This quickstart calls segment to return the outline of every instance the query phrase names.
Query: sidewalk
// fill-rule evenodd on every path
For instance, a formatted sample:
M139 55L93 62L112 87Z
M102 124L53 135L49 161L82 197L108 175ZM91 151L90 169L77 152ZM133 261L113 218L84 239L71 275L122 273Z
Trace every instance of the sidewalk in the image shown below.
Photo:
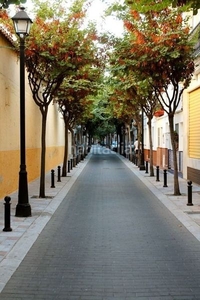
M34 181L29 184L29 193L30 203L32 210L32 216L27 218L15 218L15 209L17 202L17 192L11 195L11 222L12 232L6 232L2 231L4 227L4 203L3 198L0 205L0 225L2 229L0 232L0 293L7 282L21 262L55 211L66 195L89 160L92 154L88 154L84 161L82 161L74 168L70 172L67 177L61 178L61 182L57 182L55 178L55 188L51 188L51 171L46 176L46 195L50 198L42 199L37 198L39 190L39 179ZM187 192L187 181L179 177L180 188L182 195L180 196L173 196L173 174L167 172L167 183L168 187L163 187L163 172L160 170L160 181L156 182L156 177L151 177L144 171L139 171L138 167L122 156L111 152L118 156L132 172L143 181L143 182L152 192L175 216L200 242L200 186L193 184L193 206L187 206L188 199ZM105 148L100 148L102 152ZM109 149L105 149L108 154Z

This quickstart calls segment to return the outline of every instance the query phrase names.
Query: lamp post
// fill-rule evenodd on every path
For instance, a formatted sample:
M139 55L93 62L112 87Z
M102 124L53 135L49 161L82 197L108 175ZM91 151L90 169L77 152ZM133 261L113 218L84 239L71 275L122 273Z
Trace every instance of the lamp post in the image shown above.
M142 124L141 129L141 157L140 166L140 170L144 170L146 169L144 163L144 132L143 134L144 128L144 123L143 125L144 119L144 113L143 108L142 106L141 121L141 126Z
M20 42L20 161L19 182L18 199L18 203L16 207L16 217L26 217L31 216L31 207L29 203L28 190L27 176L26 165L26 157L25 134L25 56L24 52L25 48L25 39L28 34L30 30L30 26L32 22L24 10L24 8L20 8L20 11L16 13L16 15L12 18L16 34L19 36Z

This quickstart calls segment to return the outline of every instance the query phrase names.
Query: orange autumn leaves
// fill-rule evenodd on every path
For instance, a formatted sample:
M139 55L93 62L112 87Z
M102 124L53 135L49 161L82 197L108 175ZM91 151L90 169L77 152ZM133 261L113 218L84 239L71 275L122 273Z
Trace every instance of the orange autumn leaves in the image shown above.
M178 84L182 81L184 88L187 87L191 79L194 70L193 47L188 38L189 28L183 19L181 14L177 11L167 9L159 13L152 11L142 15L137 12L132 10L126 17L124 21L124 25L127 30L124 38L116 42L115 51L113 55L111 63L114 74L118 76L118 80L115 84L116 88L111 100L116 103L116 112L118 115L123 111L133 111L133 108L128 108L122 105L122 98L127 106L127 99L137 99L136 95L130 95L130 91L134 90L137 95L142 97L146 95L150 88L154 87L161 93L165 92L170 83L177 88ZM120 80L123 75L123 82Z
M155 43L163 42L171 31L171 35L168 40L174 40L179 38L179 34L173 33L173 31L176 32L178 27L181 28L183 20L181 13L174 17L174 22L168 18L164 18L169 15L170 11L169 9L166 9L161 21L159 19L158 12L151 12L145 16L146 20L148 20L148 25L144 27L137 24L143 24L144 20L137 11L133 10L130 11L130 15L132 18L132 20L124 20L124 25L127 30L132 33L133 40L135 43L140 44L151 41ZM189 33L189 26L181 29L187 34ZM170 41L170 47L172 45Z
M124 20L124 25L129 34L129 52L130 58L134 60L134 65L139 69L146 71L156 71L158 68L163 69L163 75L165 79L167 75L164 69L171 68L170 64L172 61L177 62L176 59L180 59L182 62L182 57L191 51L191 45L189 45L187 41L189 32L189 27L185 24L181 13L178 12L169 8L167 8L160 13L151 11L145 14L141 15L136 11L132 10L131 9L128 20ZM119 63L122 64L121 58ZM148 65L149 70L146 69Z

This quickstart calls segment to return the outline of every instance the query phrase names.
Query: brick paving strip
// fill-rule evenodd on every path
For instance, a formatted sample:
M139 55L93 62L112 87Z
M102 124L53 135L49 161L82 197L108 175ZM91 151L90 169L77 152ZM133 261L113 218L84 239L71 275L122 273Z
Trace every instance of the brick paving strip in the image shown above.
M94 154L78 178L47 224L22 262L5 287L0 295L1 300L35 299L96 300L181 300L200 299L200 243L142 182L115 154Z

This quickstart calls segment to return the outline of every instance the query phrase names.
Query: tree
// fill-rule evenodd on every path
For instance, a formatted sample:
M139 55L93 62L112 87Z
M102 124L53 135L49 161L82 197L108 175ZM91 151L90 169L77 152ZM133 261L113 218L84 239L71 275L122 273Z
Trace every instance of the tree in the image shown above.
M62 172L62 176L67 176L68 145L68 130L70 130L73 136L73 130L74 126L83 123L85 120L85 115L89 115L89 107L91 109L92 99L88 96L96 92L99 72L94 67L94 56L92 60L92 55L90 55L91 60L91 64L93 64L93 68L91 68L89 59L87 62L90 65L86 68L83 68L83 72L81 76L80 71L81 70L77 70L73 76L66 77L63 82L61 86L58 90L56 94L56 100L59 106L59 110L62 114L65 126L65 147L64 152ZM75 142L73 137L72 139L73 143L73 156L76 157L75 148ZM89 49L92 50L92 48Z
M26 40L26 62L29 82L32 92L34 101L38 106L42 115L41 155L40 191L39 193L39 197L45 197L45 159L46 145L45 141L46 133L46 123L48 111L48 108L53 99L56 92L62 83L65 77L68 76L80 67L85 65L86 45L88 43L85 35L85 31L81 28L85 17L85 12L84 5L85 1L77 0L73 4L66 12L66 8L60 5L60 1L56 3L52 2L50 7L48 2L41 2L29 36Z
M140 74L140 79L147 80L151 86L154 94L167 114L168 116L173 153L174 167L174 194L179 196L180 192L178 178L178 170L176 152L176 146L174 132L174 116L177 108L180 102L182 93L189 85L194 69L193 46L189 40L189 29L185 20L182 19L182 16L178 9L176 10L168 8L158 12L151 11L141 15L136 11L131 10L129 15L124 23L129 33L129 41L130 47L126 58L125 63L131 70ZM169 87L173 90L171 94Z
M144 104L143 106L143 110L147 116L148 122L147 121L149 135L150 153L150 176L154 176L153 157L153 149L152 130L152 121L155 110L158 104L158 101L153 92L152 88L150 86L148 89L147 95L145 98Z
M18 5L22 3L26 3L26 0L0 0L0 9L6 8L10 7L8 6L12 4Z
M157 0L152 2L151 0L140 0L136 1L132 0L125 0L126 4L130 6L132 10L133 9L142 12L142 13L147 12L152 10L157 11L159 11L171 6L175 8L178 7L182 7L182 9L186 11L192 9L194 14L197 14L198 9L200 8L200 4L199 0Z
M140 77L140 72L133 70L131 62L129 59L130 43L129 35L125 34L122 38L116 39L113 52L110 56L110 71L112 75L111 84L114 87L113 98L112 102L115 103L114 106L119 118L125 118L126 122L129 118L129 120L134 119L137 124L138 131L139 147L142 132L141 131L141 119L140 112L143 110L148 118L149 135L150 147L150 176L154 176L153 161L153 148L151 130L151 121L153 117L156 105L158 101L153 94L152 88L146 79ZM140 165L141 159L141 151L139 151L139 160L138 164ZM119 95L119 99L117 101L117 95ZM130 137L128 142L131 144ZM129 114L129 117L126 115Z
M88 107L90 107L93 101L91 95L95 95L99 87L99 80L104 69L105 61L104 53L105 51L103 45L106 39L106 36L103 37L104 42L102 44L102 35L97 36L95 27L91 24L86 29L82 30L82 39L80 36L79 40L82 40L80 49L81 49L81 64L78 63L74 64L74 68L64 80L62 85L55 95L59 106L59 110L62 114L65 125L65 146L62 172L62 176L66 176L67 174L68 145L68 131L69 129L74 137L73 127L78 124L84 123L90 114ZM74 156L76 155L75 150L75 142L73 138L73 155ZM100 51L98 48L101 44Z
M118 120L117 124L119 129L118 131L120 139L120 153L125 155L127 150L129 150L130 156L131 161L132 159L132 144L130 132L130 125L132 119L137 119L136 115L139 115L140 107L136 102L136 97L137 95L135 90L127 78L127 75L124 69L119 68L119 60L120 60L118 51L113 51L111 60L110 75L110 83L111 90L109 94L109 101L111 108L113 118ZM141 122L138 122L138 129L140 133ZM129 146L129 149L125 149L125 143ZM127 137L125 141L125 136Z

